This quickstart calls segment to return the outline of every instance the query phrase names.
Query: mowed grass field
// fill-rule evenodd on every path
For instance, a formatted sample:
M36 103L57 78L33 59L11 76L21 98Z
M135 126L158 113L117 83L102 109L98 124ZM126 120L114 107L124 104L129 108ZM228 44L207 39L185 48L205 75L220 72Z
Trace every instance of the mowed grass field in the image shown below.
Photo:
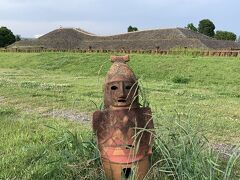
M110 54L99 54L89 53L84 54L72 53L0 53L0 179L44 179L71 179L75 177L82 177L86 179L94 177L99 178L104 176L96 159L98 154L94 146L95 144L91 128L91 114L101 106L102 100L102 87L105 75L110 66ZM150 103L154 116L154 123L157 128L165 127L174 131L173 121L177 119L193 131L202 134L213 145L238 145L240 141L240 58L220 57L167 56L136 54L131 54L129 64L139 79L145 98ZM158 133L165 134L164 130Z

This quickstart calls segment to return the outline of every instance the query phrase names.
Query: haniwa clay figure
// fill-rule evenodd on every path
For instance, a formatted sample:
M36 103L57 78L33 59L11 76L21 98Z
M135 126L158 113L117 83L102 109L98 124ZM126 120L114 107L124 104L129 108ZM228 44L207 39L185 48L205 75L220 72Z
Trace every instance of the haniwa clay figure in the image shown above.
M153 123L150 107L140 107L138 100L138 85L137 80L133 72L126 63L130 58L127 56L112 56L111 60L113 63L105 78L104 89L104 110L94 112L93 117L93 129L97 136L98 145L101 155L104 170L107 179L120 180L130 178L139 179L143 179L149 170L149 157L152 153L152 137Z

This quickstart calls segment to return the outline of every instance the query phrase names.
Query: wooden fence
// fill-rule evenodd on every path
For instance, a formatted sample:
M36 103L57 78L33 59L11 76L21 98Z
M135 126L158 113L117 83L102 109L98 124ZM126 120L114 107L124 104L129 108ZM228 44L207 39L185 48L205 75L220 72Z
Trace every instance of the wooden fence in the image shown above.
M98 50L91 50L87 49L83 50L79 49L66 50L48 49L20 49L14 48L16 49L0 49L0 52L12 52L31 53L50 52L63 52L82 53L123 53L130 54L134 53L143 54L150 54L169 55L183 55L202 56L216 56L235 57L240 57L240 50L102 50L104 49Z

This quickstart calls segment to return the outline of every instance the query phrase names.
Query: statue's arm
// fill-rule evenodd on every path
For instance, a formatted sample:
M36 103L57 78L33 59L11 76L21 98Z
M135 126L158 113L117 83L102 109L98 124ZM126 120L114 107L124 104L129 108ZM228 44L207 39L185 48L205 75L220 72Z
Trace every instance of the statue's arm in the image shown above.
M93 114L92 125L94 133L96 133L98 129L99 129L100 123L102 120L103 116L103 112L101 111L95 111Z
M146 107L142 109L145 122L146 126L145 125L146 129L154 129L154 127L152 115L151 109L148 107Z

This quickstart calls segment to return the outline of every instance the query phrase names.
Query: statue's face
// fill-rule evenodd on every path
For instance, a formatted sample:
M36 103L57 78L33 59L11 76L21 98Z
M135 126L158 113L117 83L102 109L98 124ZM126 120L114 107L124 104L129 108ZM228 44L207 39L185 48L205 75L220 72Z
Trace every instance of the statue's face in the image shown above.
M105 90L106 90L105 95L105 101L107 104L107 105L115 107L127 107L131 106L135 101L136 103L138 99L137 96L138 95L137 88L137 83L135 83L127 81L114 81L116 82L112 82L108 83Z

